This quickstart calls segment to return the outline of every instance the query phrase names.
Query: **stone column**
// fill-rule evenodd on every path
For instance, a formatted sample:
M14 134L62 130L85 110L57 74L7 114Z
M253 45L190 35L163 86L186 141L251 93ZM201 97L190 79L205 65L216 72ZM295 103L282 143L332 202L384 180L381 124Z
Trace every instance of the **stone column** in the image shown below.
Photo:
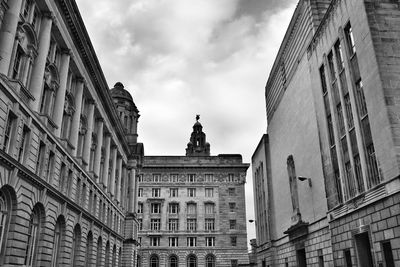
M135 209L135 192L136 194L135 186L136 172L135 168L130 168L129 170L128 168L129 182L129 191L130 189L129 200L128 211L129 213L133 213L136 212Z
M35 61L31 76L30 91L34 98L34 99L31 103L31 108L35 111L39 112L41 97L43 86L43 81L47 58L48 53L50 45L51 34L51 30L54 17L51 12L49 12L44 14L40 28L39 41L38 55Z
M5 13L3 19L2 25L0 31L0 73L7 75L10 67L11 60L14 43L19 19L19 16L22 4L22 0L12 0L7 3L9 7Z
M121 199L121 189L122 173L122 159L121 157L117 159L118 173L117 189L116 198L118 203L120 203Z
M100 179L102 179L103 186L106 190L106 192L109 185L108 184L108 176L109 166L110 154L111 136L109 133L107 133L105 139L105 149L104 158L103 173L103 177L100 177Z
M85 169L88 170L89 163L90 159L90 154L92 142L92 137L94 121L94 114L95 104L94 100L89 100L88 103L88 112L87 117L88 121L87 126L87 131L84 139L83 156L82 155L83 164L85 165Z
M61 65L59 75L60 73L60 82L55 101L53 117L54 122L55 122L58 127L55 131L55 136L60 137L61 132L63 115L64 109L65 95L66 95L68 75L69 69L70 55L70 51L64 51L66 52L62 54L61 61Z
M95 153L94 166L93 170L95 178L97 183L100 183L100 179L99 175L100 171L101 155L101 151L103 140L103 119L101 118L98 119L97 138L97 145Z
M111 172L110 187L110 192L112 197L114 197L115 189L115 177L117 162L117 147L113 145L111 158L112 160Z
M77 155L77 151L78 141L79 129L81 114L82 106L83 92L85 81L83 78L79 78L78 80L77 78L77 83L75 95L75 111L73 115L71 129L70 141L72 145L74 148L72 154L75 158Z

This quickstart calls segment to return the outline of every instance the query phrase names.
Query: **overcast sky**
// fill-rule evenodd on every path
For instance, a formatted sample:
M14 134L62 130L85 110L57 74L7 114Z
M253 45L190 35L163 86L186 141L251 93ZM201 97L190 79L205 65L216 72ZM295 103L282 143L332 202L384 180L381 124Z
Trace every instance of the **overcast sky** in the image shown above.
M141 115L138 126L139 142L143 142L145 147L145 155L184 155L196 114L201 114L200 121L206 134L213 155L224 153L238 153L243 155L244 162L250 163L252 155L267 125L265 107L264 88L272 65L295 7L297 0L102 0L76 0L110 88L118 81L122 82L126 88L132 95ZM252 172L250 166L247 176L246 192L247 218L254 219L252 186ZM248 239L255 238L254 225L248 224Z

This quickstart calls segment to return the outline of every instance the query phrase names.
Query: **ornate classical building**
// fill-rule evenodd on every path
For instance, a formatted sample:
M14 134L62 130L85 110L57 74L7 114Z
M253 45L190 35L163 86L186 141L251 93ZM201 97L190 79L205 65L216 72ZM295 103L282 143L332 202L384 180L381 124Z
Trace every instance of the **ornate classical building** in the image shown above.
M273 66L265 88L268 127L252 158L254 183L257 242L257 259L260 266L358 266L362 267L383 266L398 266L400 262L400 177L399 127L400 101L399 84L400 48L400 2L396 0L371 1L367 0L300 0L295 11Z
M135 266L137 250L136 185L136 173L142 161L143 145L137 142L137 122L139 114L131 96L119 82L110 92L75 1L59 0L55 1L39 0L1 0L0 5L0 266Z
M154 267L163 266L175 267L180 266L196 267L201 266L213 267L218 266L237 266L241 264L248 264L245 201L244 186L248 164L243 163L241 155L222 154L217 156L210 156L210 145L206 141L206 136L202 129L200 122L196 121L186 151L186 156L145 156L142 169L139 176L138 207L140 251L141 265Z

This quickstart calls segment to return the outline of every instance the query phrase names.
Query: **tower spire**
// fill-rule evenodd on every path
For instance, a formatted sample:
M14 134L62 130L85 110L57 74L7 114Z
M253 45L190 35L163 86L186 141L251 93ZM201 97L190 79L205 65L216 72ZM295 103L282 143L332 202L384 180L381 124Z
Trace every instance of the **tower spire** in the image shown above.
M191 134L190 141L187 145L186 152L186 156L210 156L210 145L206 140L206 134L203 132L201 123L199 122L200 116L198 113L196 116L196 121L194 125L193 126L193 131Z

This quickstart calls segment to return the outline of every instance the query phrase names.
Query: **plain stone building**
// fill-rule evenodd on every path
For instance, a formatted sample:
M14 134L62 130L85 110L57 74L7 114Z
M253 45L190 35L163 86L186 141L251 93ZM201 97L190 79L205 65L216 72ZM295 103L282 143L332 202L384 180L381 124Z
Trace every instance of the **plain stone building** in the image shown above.
M342 0L328 1L300 0L297 6L268 79L266 87L266 103L268 124L267 133L261 140L252 158L256 207L257 253L259 266L400 266L400 163L399 158L400 70L400 2L396 0L369 1L365 0Z
M186 156L145 156L139 177L138 207L140 251L141 266L149 266L153 267L164 266L174 267L181 266L195 267L200 266L214 267L219 266L237 266L241 264L248 264L245 203L244 185L246 180L246 172L249 164L243 163L241 155L223 154L216 156L210 156L210 145L206 141L206 136L202 129L202 125L198 121L194 124L192 134L186 150Z
M140 166L143 153L143 145L137 142L137 128L138 111L129 93L119 83L110 91L98 62L75 1L21 0L2 0L0 7L0 266L134 266L137 252L136 183L136 171Z

